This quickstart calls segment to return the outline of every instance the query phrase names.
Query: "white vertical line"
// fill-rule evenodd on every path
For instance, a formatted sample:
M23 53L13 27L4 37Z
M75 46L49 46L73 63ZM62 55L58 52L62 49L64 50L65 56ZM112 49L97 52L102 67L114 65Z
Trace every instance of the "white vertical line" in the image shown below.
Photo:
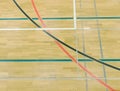
M76 0L73 0L73 15L74 19L73 17L74 21L74 28L77 29L77 19L76 6Z

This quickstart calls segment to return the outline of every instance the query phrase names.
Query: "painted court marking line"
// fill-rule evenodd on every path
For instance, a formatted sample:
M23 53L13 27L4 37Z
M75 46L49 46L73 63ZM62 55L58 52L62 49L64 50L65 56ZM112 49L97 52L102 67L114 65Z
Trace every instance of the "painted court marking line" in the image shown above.
M97 30L97 28L83 27L85 28L0 28L0 31L23 31L21 30L29 31L33 30L36 31L49 30L57 31L58 30L62 31L67 30L69 31L74 30L83 30L84 29L86 31L90 31ZM104 31L111 30L120 31L120 28L101 28L98 30Z
M31 30L35 30L33 31L38 30L77 30L74 28L0 28L1 31L4 31L2 30L7 31L12 31L10 30L14 31L18 30L19 31L24 30L28 31Z
M76 11L77 13L76 8L76 0L73 0L73 14L74 18L73 16L74 22L74 28L77 29L77 16Z
M0 59L0 62L72 62L72 60L70 59ZM113 63L117 62L120 62L120 59L98 59L104 62L115 62ZM94 61L90 59L86 59L82 58L84 59L78 59L79 62L92 62Z
M100 57L103 58L104 58L103 48L102 45L101 32L100 31L99 20L96 20L96 24L98 25L96 25L98 29L97 31L98 33L98 38L100 49ZM107 78L106 80L107 76L106 69L104 65L102 65L103 69L103 74L105 79L104 80L107 84ZM96 18L98 16L97 5L96 4L96 0L94 0L94 6ZM108 89L105 90L108 91Z
M81 16L76 18L78 19L76 20L97 20L95 19L100 20L119 20L120 18L120 16L96 16L98 17L94 16ZM73 20L73 17L44 17L46 18L41 18L44 20ZM19 17L21 18L17 18L13 17L15 18L0 18L0 20L11 20L9 21L14 20L18 20L16 21L23 20L30 20L27 18L23 18ZM38 18L31 18L34 20L38 20Z

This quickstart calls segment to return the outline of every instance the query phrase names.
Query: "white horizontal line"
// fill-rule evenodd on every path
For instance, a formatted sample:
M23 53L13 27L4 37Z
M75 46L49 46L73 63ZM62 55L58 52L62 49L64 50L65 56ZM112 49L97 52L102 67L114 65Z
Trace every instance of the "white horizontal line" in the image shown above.
M35 30L39 31L40 30L99 30L96 28L92 28L87 27L83 28L0 28L0 31L18 31L25 30L26 31ZM100 28L100 30L120 30L120 28Z
M0 28L0 30L8 30L6 31L13 30L27 30L25 31L30 30L77 30L74 28Z

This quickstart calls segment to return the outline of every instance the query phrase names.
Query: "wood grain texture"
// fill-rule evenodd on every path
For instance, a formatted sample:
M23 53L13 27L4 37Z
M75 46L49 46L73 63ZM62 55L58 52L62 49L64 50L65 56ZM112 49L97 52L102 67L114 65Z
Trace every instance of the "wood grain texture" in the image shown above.
M0 65L0 91L86 91L86 79L85 72L78 67L74 63L70 62L66 62L58 63L60 62L32 63L12 63L2 62ZM58 47L54 42L54 40L45 34L41 31L0 31L0 59L56 59L62 58L64 59L68 58ZM102 43L104 58L120 58L120 33L119 29L117 31L113 28L120 28L119 26L120 20L100 20L98 27L105 29L100 31ZM35 0L36 5L40 12L42 17L73 17L73 7L72 0ZM92 30L92 28L98 28L95 20L86 20L82 21L78 20L77 25L78 28L85 27L90 29L84 32L85 42L85 49L86 53L98 59L100 58L100 49L97 30ZM77 40L77 45L79 50L83 51L83 43L82 45L83 40L82 35L83 31L81 30L71 31L52 31L50 32L59 38L66 43L76 48L76 38ZM96 0L97 9L98 13L98 16L120 16L120 2L117 0ZM12 1L13 0L1 0L0 5L0 18L14 18L25 17L18 9ZM93 0L81 0L77 0L77 17L84 16L95 16L94 4ZM117 90L120 90L120 72L114 70L106 67L107 83ZM27 20L22 21L9 21L0 21L0 28L35 28L34 24ZM52 20L45 20L47 27L52 28L58 28L73 27L73 20L58 20L60 21ZM95 62L87 62L86 65L88 69L100 78L104 78L103 71L103 66ZM101 85L95 80L88 75L87 80L88 78L88 91L105 91L105 87ZM36 17L33 9L30 0L17 0L22 8L25 10L30 17ZM79 55L67 48L66 48L75 58L79 57L80 58L84 58L83 56ZM111 62L110 64L120 67L120 63ZM35 21L41 25L38 20ZM85 63L80 63L83 64Z

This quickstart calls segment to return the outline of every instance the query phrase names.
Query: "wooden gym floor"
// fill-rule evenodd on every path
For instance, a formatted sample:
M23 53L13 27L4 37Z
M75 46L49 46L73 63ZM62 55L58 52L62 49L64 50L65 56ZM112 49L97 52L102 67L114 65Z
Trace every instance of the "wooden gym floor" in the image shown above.
M15 5L12 0L1 0L0 7L0 29L3 31L0 31L0 91L107 91L105 87L92 78L77 66L75 63L71 62L67 56L61 50L55 43L53 39L46 35L44 32L35 30L21 30L27 28L36 28L36 26L29 21L20 11ZM119 13L120 7L120 0L76 0L77 30L51 30L52 35L53 34L66 43L84 52L89 55L98 59L107 60L107 63L111 64L117 67L120 67L120 11ZM44 21L48 28L74 28L73 11L73 0L34 0ZM93 61L85 61L86 58L76 53L65 47L76 59L81 59L80 63L83 65L104 82L106 78L107 83L116 90L120 90L120 72L102 65ZM32 17L37 23L41 25L38 20L31 3L30 0L17 0L20 5L30 17ZM17 30L5 31L5 28L11 29L20 28ZM31 62L24 61L26 60L31 61ZM102 44L100 47L100 43Z

